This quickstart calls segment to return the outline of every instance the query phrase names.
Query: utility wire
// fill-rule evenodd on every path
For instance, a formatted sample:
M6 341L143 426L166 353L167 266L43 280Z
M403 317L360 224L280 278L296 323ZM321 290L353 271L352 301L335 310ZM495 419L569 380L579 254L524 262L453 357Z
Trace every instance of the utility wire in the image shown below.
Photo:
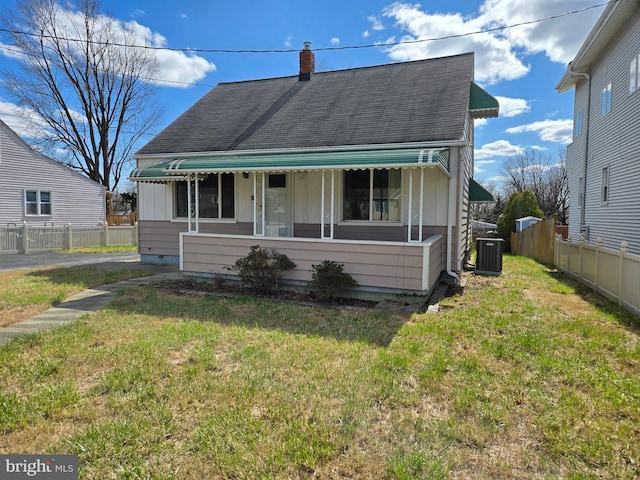
M431 38L390 42L375 43L371 44L327 47L314 48L313 51L337 51L398 46L445 40L501 31L509 29L538 23L577 14L613 3L619 0L611 0L606 2L563 13L523 22L476 31ZM149 50L170 51L188 53L217 53L242 54L298 53L299 49L221 49L164 47L147 45L124 44L116 42L108 42L61 37L50 35L0 28L0 32L16 35L22 35L61 41L78 42L109 46L144 49Z

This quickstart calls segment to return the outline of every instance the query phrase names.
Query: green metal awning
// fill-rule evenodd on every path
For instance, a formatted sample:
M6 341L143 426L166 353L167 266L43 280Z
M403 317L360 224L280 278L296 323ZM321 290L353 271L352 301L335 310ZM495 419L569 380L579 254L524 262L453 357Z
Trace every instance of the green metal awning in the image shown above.
M491 202L495 201L493 195L488 191L484 187L474 180L470 178L469 191L469 202Z
M174 175L184 176L188 174L197 173L205 174L212 173L251 172L300 171L337 169L394 168L428 166L436 166L449 173L449 148L434 148L430 149L416 149L340 152L251 155L224 155L208 157L196 157L167 160L148 167L137 168L129 178L134 181L166 181L175 180Z
M166 173L166 170L173 160L167 160L148 166L134 169L129 176L129 180L134 181L156 183L161 183L169 181L186 180L186 176L172 175Z
M472 81L470 91L469 109L473 118L484 118L497 117L499 113L499 104L498 100Z

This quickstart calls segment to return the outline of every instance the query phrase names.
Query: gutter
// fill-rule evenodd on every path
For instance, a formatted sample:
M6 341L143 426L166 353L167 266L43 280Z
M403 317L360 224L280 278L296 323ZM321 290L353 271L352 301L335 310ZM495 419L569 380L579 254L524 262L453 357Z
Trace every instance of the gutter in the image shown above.
M291 154L318 153L326 153L360 151L374 151L408 149L423 149L467 146L467 142L463 140L446 140L440 141L385 144L323 147L299 148L275 149L238 150L226 151L192 152L159 153L157 154L134 154L131 158L138 159L174 159L177 157L184 159L189 158L239 156L248 155Z
M457 186L453 181L456 177L458 173L458 162L460 161L457 157L455 161L450 161L451 176L449 178L449 195L447 220L447 224L446 273L450 276L455 279L456 285L460 284L460 276L452 270L452 263L451 256L453 247L452 246L452 234L453 224L455 220L454 218L456 211L455 207L456 203Z

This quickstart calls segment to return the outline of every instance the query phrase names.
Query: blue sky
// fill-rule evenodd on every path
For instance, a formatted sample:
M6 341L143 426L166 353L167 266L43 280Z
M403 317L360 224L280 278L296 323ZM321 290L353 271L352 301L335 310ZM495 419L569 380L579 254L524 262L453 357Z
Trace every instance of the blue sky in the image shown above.
M161 130L218 83L298 74L298 51L309 40L316 53L316 70L334 70L435 57L475 51L475 80L501 102L500 118L477 122L475 142L476 180L499 184L499 166L506 156L517 154L528 148L544 150L554 156L571 141L573 92L559 94L553 89L604 8L604 0L510 0L460 1L426 0L422 3L364 0L293 1L289 0L252 1L172 0L102 0L102 10L136 33L142 43L174 49L222 50L295 50L291 52L267 53L186 52L171 50L155 50L160 67L155 83L159 86L158 100L165 113L154 134ZM20 134L25 135L14 105L0 83L0 118ZM17 62L7 36L0 32L0 70ZM4 8L12 8L15 0L3 0ZM62 0L60 4L67 8L74 3ZM343 47L375 45L369 49ZM420 42L390 45L399 41L416 41Z

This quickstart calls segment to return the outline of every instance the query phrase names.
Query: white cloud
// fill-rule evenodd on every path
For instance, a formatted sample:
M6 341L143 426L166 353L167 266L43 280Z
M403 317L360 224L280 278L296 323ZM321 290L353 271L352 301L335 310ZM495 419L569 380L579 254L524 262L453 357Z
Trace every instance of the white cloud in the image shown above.
M371 28L375 31L380 31L384 30L384 27L381 21L380 17L377 17L373 15L372 15L368 17L368 19L371 24Z
M509 128L505 131L510 134L516 134L530 132L537 133L541 140L555 143L568 144L572 142L573 132L573 121L565 119L566 120L548 120L538 121L528 124Z
M179 16L179 18L184 19L188 18L187 14L183 13L182 12Z
M25 139L40 139L46 137L46 126L37 116L26 109L9 102L4 101L0 99L0 118L15 132L21 137Z
M365 30L362 34L363 38L367 38L371 35L370 34L369 30Z
M10 58L22 61L26 59L22 51L16 46L0 43L0 54Z
M524 152L525 148L512 144L506 140L497 140L497 141L483 145L480 149L474 149L474 155L475 159L486 159L499 157L503 157L521 154Z
M500 96L494 97L498 100L499 104L499 112L501 117L514 117L530 111L530 105L528 101L524 99L504 97Z
M474 127L482 127L488 124L488 120L485 118L481 118L479 119L474 119Z
M524 48L528 54L532 54L544 52L552 61L565 64L572 60L582 43L604 8L602 6L574 14L506 29L502 33L514 46ZM480 9L481 14L479 18L487 27L502 27L546 18L580 10L601 3L590 0L573 0L569 2L560 2L556 0L485 0Z
M602 11L603 7L592 9L576 14L511 28L504 28L515 24L543 19L547 17L581 9L594 4L593 0L574 0L568 7L568 3L555 0L485 0L476 15L464 16L458 13L439 13L429 12L419 4L396 2L383 9L383 16L391 18L404 34L402 41L421 41L417 43L397 45L388 48L388 54L395 61L406 61L475 51L475 70L476 80L482 83L494 84L506 80L513 80L526 76L530 69L524 58L528 55L544 52L552 61L566 64L572 59L595 21Z
M159 49L154 51L159 69L154 83L162 86L185 87L202 79L209 73L216 70L216 65L202 57L195 54L188 54L181 51ZM156 32L152 32L149 28L139 24L134 20L121 25L124 31L133 34L135 44L149 45L153 47L167 47L167 38Z
M488 170L484 167L495 165L495 160L483 160L479 161L474 161L474 174L484 173L484 172Z
M340 44L340 39L337 37L332 37L330 41L331 44L336 46Z
M284 42L284 46L288 48L291 48L292 44L293 37L292 35L288 35L285 40Z
M125 22L102 15L97 18L98 25L112 23L116 28L116 37L111 40L121 44L149 46L160 49L150 50L151 54L155 55L159 68L152 81L158 85L178 87L185 87L202 79L209 73L216 70L215 64L195 54L188 54L180 51L164 50L168 43L164 36L133 20ZM83 19L80 13L64 9L58 5L56 22L59 29L56 34L63 37L82 39L86 38ZM0 44L0 53L19 60L23 59L19 51L12 47ZM137 16L145 12L137 10Z

